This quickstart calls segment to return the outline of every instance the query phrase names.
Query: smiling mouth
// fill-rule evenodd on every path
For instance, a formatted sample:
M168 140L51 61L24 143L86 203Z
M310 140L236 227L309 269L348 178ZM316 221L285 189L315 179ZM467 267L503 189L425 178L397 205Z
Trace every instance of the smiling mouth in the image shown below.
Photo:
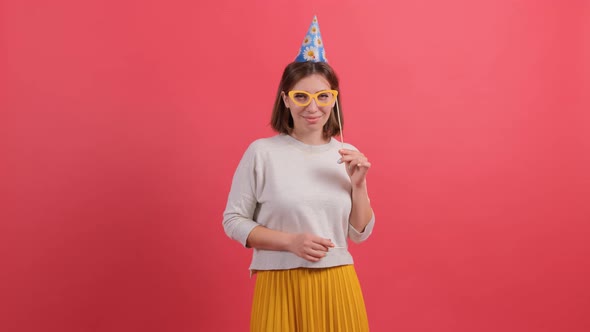
M320 120L321 117L314 117L312 118L308 117L304 117L305 120L309 123L315 124L316 123Z

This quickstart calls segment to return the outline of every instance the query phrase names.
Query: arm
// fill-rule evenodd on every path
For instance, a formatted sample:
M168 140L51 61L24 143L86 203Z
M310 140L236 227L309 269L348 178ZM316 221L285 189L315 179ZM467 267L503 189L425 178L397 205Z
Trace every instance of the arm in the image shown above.
M373 217L373 213L368 196L366 181L362 184L358 185L353 185L352 190L352 207L350 217L350 224L360 233L364 231L367 224L371 221Z
M260 226L253 228L247 239L247 246L259 249L282 251L288 251L293 253L300 257L312 262L316 262L325 256L329 248L335 246L331 240L304 233L295 234L282 232Z
M223 214L223 220L222 224L225 232L229 237L239 242L246 247L246 241L250 232L259 225L253 218L257 203L256 190L255 154L253 145L251 145L244 154L234 174L225 210Z
M347 149L343 149L339 151L342 157L340 161L344 163L348 174L351 180L352 190L351 196L352 200L352 207L350 215L349 222L356 233L354 237L351 237L354 242L360 242L368 237L372 229L372 225L374 222L374 216L368 195L366 176L371 164L365 156L361 152ZM369 234L363 234L366 230Z

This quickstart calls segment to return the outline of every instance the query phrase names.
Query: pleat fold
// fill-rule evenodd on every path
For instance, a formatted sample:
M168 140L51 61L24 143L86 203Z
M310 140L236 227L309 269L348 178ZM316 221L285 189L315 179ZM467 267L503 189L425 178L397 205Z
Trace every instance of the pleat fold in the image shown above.
M347 265L330 268L314 269L303 268L287 270L257 271L252 309L251 320L251 332L362 332L369 331L368 320L361 288L353 265Z

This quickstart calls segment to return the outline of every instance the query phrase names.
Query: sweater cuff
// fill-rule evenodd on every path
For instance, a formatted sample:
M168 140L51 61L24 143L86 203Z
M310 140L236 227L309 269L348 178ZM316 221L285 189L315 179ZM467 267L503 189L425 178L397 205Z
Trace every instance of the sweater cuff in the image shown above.
M359 243L365 241L371 234L372 233L375 222L375 216L374 211L371 219L362 232L357 231L349 222L349 237L353 243Z
M244 247L248 248L247 245L247 240L250 233L255 227L259 226L259 224L251 220L245 220L243 221L242 221L238 228L235 232L233 238L241 243Z

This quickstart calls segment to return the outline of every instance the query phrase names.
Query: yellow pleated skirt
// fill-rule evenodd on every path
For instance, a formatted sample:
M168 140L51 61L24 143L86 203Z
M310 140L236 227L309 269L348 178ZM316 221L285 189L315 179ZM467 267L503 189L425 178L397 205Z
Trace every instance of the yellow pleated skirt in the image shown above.
M251 332L356 332L369 331L366 309L361 289L353 264L335 267L317 269L303 268L283 270L257 271L250 326Z

